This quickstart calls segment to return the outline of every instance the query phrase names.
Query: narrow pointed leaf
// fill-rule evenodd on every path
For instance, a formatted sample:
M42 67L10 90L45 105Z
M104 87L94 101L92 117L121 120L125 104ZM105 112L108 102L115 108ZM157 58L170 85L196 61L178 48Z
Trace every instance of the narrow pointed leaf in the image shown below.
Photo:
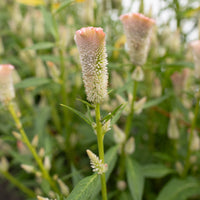
M113 109L115 110L113 111L103 118L102 121L103 123L103 121L106 122L114 116L117 112L123 105L122 103L121 106L120 104L117 108Z
M73 112L77 115L87 123L88 123L90 126L92 122L82 113L75 109L69 106L63 104L59 104L62 106L68 109Z
M143 176L141 167L137 162L132 160L128 157L126 159L126 172L128 183L129 188L132 196L133 200L142 200L142 198L144 187L144 176Z
M153 106L155 106L161 103L170 97L172 94L168 94L163 96L162 97L151 100L145 103L143 109L149 108Z
M25 48L25 50L31 49L32 50L39 50L50 49L54 47L56 45L54 43L50 42L41 42L36 44L35 44L29 47Z
M143 167L142 168L143 175L148 178L161 178L169 174L174 172L174 170L168 168L164 165L158 164L149 164L147 165L146 165Z
M68 197L67 200L88 200L93 192L96 188L96 186L98 179L99 176L96 174L91 175L93 176L89 176L81 180L73 190Z
M120 117L123 111L127 105L129 103L122 104L122 107L119 108L121 109L118 109L113 117L112 116L111 125L112 125L116 123Z
M66 8L73 2L75 1L73 0L67 0L63 2L62 2L59 7L55 10L53 14L57 14Z
M46 78L32 77L25 79L15 85L15 88L20 89L22 89L30 87L37 87L47 84L51 82L51 80Z
M199 194L200 190L199 191L200 185L194 178L188 178L184 180L178 179L171 179L163 188L159 194L156 200L185 200L194 195Z

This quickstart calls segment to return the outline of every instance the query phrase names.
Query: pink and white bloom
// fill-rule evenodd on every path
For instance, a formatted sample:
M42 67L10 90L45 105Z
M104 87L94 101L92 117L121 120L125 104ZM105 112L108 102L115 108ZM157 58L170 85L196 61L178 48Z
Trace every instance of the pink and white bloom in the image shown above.
M14 66L13 66L9 64L4 64L0 65L0 101L3 102L9 101L13 99L15 96L15 92L13 83L12 72L14 70Z
M120 20L122 21L124 28L125 34L127 38L127 44L129 53L131 60L135 65L139 65L140 66L144 65L146 61L150 43L150 37L152 30L152 28L155 23L156 22L152 19L148 18L141 14L137 13L132 13L128 14L125 14L120 16Z
M200 40L195 40L197 41L194 41L190 43L190 47L191 47L194 60L195 68L195 75L198 79L200 76Z
M79 50L81 63L82 67L82 72L84 84L87 96L88 101L89 101L95 104L97 103L101 103L106 99L108 95L107 92L108 78L107 67L106 68L107 62L107 56L105 46L105 33L104 33L102 28L86 27L88 28L83 28L77 31L76 30L75 38L74 38Z

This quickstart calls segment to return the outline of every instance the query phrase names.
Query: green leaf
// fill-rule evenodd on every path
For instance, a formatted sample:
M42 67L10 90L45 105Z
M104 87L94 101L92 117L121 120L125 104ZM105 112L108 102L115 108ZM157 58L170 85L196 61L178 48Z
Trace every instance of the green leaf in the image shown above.
M126 172L128 183L129 188L132 196L134 200L142 200L143 191L144 187L144 177L142 173L142 170L140 166L137 162L132 160L128 157L126 159Z
M164 165L158 164L149 164L143 167L142 168L142 172L145 177L150 178L160 178L165 176L169 174L174 172L173 170L168 168Z
M94 191L96 188L96 186L98 179L99 176L96 174L94 174L94 175L86 177L87 178L82 179L72 191L68 197L67 200L88 200L88 199Z
M80 171L77 170L73 164L71 165L72 177L73 185L76 186L74 185L78 184L79 180L80 182L83 177L80 172Z
M57 39L58 37L57 26L55 20L53 18L52 14L48 11L44 8L46 7L41 7L41 11L42 11L45 23L47 29L54 37L54 39Z
M51 81L50 79L46 78L30 77L32 78L28 78L23 80L15 85L15 88L18 89L22 89L30 87L36 87L50 83Z
M144 105L143 109L149 108L150 107L155 106L159 104L170 97L172 94L173 93L169 94L163 96L159 98L157 98L153 100L149 101L146 103Z
M113 117L122 106L124 104L119 105L117 108L113 109L115 110L113 111L106 116L102 119L102 122L106 122Z
M63 1L59 7L55 10L53 14L56 14L60 12L64 9L68 7L73 1L74 3L74 0L65 0L67 1Z
M107 163L108 167L108 171L106 173L106 180L107 182L109 178L111 173L112 173L113 170L117 160L117 156L118 146L113 146L115 147L112 147L106 152L105 157L105 163ZM101 184L100 179L99 181L98 179L97 188L93 193L90 199L96 199L96 197L100 191L101 189Z
M178 179L171 179L164 187L159 194L156 200L185 200L194 195L199 193L200 184L194 179L192 178L188 178L184 180Z
M125 105L124 103L122 107L120 107L120 110L119 108L113 117L111 121L111 125L115 124L118 120L120 118L121 114L127 105L129 103L125 103Z
M68 109L73 112L77 115L87 123L90 125L92 125L92 123L84 114L73 108L69 106L63 104L59 104L62 106Z
M81 99L76 99L79 101L88 106L92 108L95 108L95 106L94 106L88 102Z
M80 180L81 182L81 180L83 177L80 172L80 171L77 170L73 164L71 166L72 175L72 179L74 187L76 185L77 185Z
M41 42L36 44L35 44L29 47L25 48L25 50L31 49L32 50L37 50L50 49L54 47L55 45L55 43L49 42Z

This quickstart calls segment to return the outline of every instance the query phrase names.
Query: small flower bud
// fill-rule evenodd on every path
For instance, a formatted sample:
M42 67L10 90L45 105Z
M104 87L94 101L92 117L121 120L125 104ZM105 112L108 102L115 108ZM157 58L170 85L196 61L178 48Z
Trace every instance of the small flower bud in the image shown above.
M44 197L38 196L37 195L37 199L40 200L49 200L49 199Z
M79 50L81 63L82 67L82 72L84 84L87 96L88 101L89 101L95 104L104 102L107 98L108 94L107 91L108 79L107 66L106 68L107 62L107 56L105 46L105 33L104 33L102 28L86 27L88 28L83 28L77 31L76 30L75 41Z
M57 181L60 187L61 191L64 196L68 196L69 192L69 188L62 180L58 179Z
M133 137L132 137L126 142L125 147L125 149L124 150L126 154L130 154L134 153L135 149L135 141Z
M3 172L8 171L9 168L9 164L7 159L5 158L7 157L2 157L0 161L0 171L2 171Z
M114 133L114 139L117 144L121 144L125 141L125 137L126 137L124 132L116 125L113 125Z
M32 145L35 147L39 146L38 145L38 139L39 141L38 135L35 135L32 141Z
M196 131L193 132L193 133L191 145L190 147L191 151L199 151L200 149L200 139Z
M176 169L179 175L180 174L181 175L182 174L184 169L182 163L179 161L178 160L175 164Z
M142 112L144 105L146 102L147 99L148 98L144 97L138 101L134 103L134 111L136 114L140 114Z
M186 82L188 78L189 74L189 69L185 68L181 73L175 72L171 75L171 78L176 95L177 94L182 94L180 93L184 90Z
M12 131L13 136L18 140L21 140L22 139L21 134L15 131Z
M40 148L39 153L39 155L42 159L44 157L45 153L45 152L44 148Z
M138 65L134 71L133 71L132 75L132 79L139 82L144 80L144 74L142 68L139 66Z
M172 113L170 119L168 127L168 137L171 139L178 139L180 134L179 135L179 130L177 125L177 121L175 116L174 113Z
M35 170L33 166L24 164L21 164L21 168L27 172L27 173L31 173L35 172Z
M162 88L161 83L159 78L155 77L153 81L152 88L153 88L152 92L152 96L155 97L160 97L162 93Z
M0 101L4 103L5 101L9 101L13 99L15 96L15 92L13 82L12 74L12 70L14 70L14 66L13 66L9 64L4 64L0 65Z
M121 180L117 182L117 187L120 191L124 191L126 189L127 185L125 181L123 180Z
M111 120L108 120L108 121L104 123L102 129L103 133L104 133L108 132L111 128Z
M196 155L192 155L190 158L190 162L191 164L195 164L197 162L198 158Z
M94 153L89 150L86 151L90 160L91 167L93 168L93 172L97 172L98 174L102 174L106 172L107 170L107 164L102 163L102 160L99 159L99 157L97 157Z
M44 165L45 169L49 171L51 168L51 164L49 156L45 156L44 161Z
M150 37L152 30L152 28L155 23L156 22L152 19L148 18L141 14L137 13L131 13L129 14L125 14L119 17L122 22L124 27L125 34L127 38L127 42L129 54L132 62L136 65L143 66L141 65L145 64L149 48L150 41Z
M49 73L52 79L57 83L61 82L60 81L59 76L60 78L60 72L56 65L52 62L48 61L47 64L47 68L48 66Z

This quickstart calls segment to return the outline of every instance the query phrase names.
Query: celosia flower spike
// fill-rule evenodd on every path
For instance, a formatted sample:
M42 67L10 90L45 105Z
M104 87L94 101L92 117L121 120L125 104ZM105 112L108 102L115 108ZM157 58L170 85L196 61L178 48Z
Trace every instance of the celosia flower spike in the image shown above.
M100 160L98 156L95 155L92 151L88 150L86 150L87 153L90 160L91 167L93 168L93 172L97 172L98 174L102 174L106 172L107 170L107 164L105 164L101 161L103 160Z
M136 65L143 66L141 65L145 64L149 48L150 41L150 37L153 25L156 23L153 19L148 18L141 14L137 13L131 13L129 14L125 14L120 16L120 20L122 21L124 28L125 34L127 38L127 43L128 49L130 56L132 62Z
M76 32L75 39L80 55L80 57L82 68L83 79L86 92L88 101L89 101L95 104L98 103L102 103L107 97L107 87L108 81L107 66L106 68L107 62L107 56L105 46L105 33L104 33L102 28L86 27L88 28L83 28L77 31Z
M12 71L14 68L15 67L9 64L3 64L1 65L0 66L0 101L4 103L11 100L15 97L15 93L14 88L12 76Z

